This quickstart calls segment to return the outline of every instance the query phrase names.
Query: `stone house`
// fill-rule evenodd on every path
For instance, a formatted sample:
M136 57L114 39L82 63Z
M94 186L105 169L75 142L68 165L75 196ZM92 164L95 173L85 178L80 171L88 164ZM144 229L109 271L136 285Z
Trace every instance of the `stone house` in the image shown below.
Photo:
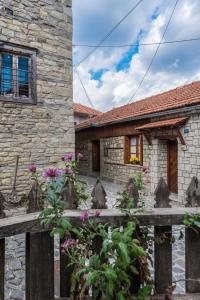
M142 173L146 187L150 194L153 193L160 178L163 177L167 181L174 200L178 200L182 204L188 186L193 175L200 178L200 81L198 81L133 103L120 107L111 110L76 126L76 151L81 151L84 155L81 164L81 173L89 175L96 175L111 180L123 182L127 182L128 178ZM132 156L134 163L129 162Z
M79 103L75 103L73 104L74 112L74 124L76 125L87 120L88 119L95 117L101 114L101 112L97 110L87 106L83 105Z
M74 151L74 124L72 94L72 19L71 0L62 0L58 1L50 0L0 0L0 189L10 194L14 175L16 156L19 155L19 166L17 180L17 188L21 191L27 188L27 168L29 164L34 162L41 168L47 167L60 161L60 156L67 151Z

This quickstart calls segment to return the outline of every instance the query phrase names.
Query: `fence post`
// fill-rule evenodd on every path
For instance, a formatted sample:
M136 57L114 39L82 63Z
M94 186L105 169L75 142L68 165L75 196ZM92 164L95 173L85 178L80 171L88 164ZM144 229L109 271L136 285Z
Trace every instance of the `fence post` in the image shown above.
M28 204L27 213L31 213L39 211L43 209L42 196L42 192L37 182L34 182L32 185L32 187L28 195Z
M0 299L4 300L4 288L5 270L5 239L0 239ZM3 204L5 200L2 193L0 191L0 219L5 217L5 213L3 212L4 206Z
M107 196L104 188L99 178L98 178L95 185L93 190L91 194L92 196L92 209L106 209L107 207L106 201L107 203L106 196Z
M54 300L54 241L50 234L49 230L48 232L30 233L26 233L26 300L42 300L46 299L50 300ZM29 213L38 211L41 206L41 195L39 187L36 185L34 183L28 197L29 199L29 204L28 211Z
M133 178L130 178L128 183L127 186L127 190L129 194L133 201L133 208L137 208L138 207L139 195L138 189L137 189L134 181Z
M199 293L200 291L200 282L194 280L199 280L200 276L200 258L199 254L200 244L200 232L197 232L192 229L188 228L185 228L185 251L186 259L185 257L186 269L186 292L191 293ZM195 177L193 177L189 186L186 192L187 195L186 204L187 207L193 207L200 206L200 185L199 180ZM191 281L188 279L192 279Z
M155 262L155 292L159 294L165 294L168 287L172 285L172 246L171 242L172 238L172 226L155 226L154 230L155 244L154 258ZM170 193L168 186L162 177L161 178L155 191L155 202L156 200L155 208L165 208L170 207L170 201L169 197Z
M139 198L140 198L138 190L135 184L135 182L133 178L130 178L126 187L126 189L129 195L132 200L132 207L130 208L137 208L138 206ZM140 289L141 279L140 275L136 275L132 274L132 281L130 291L131 289L131 294L132 294L136 295ZM133 238L139 238L141 235L140 228L138 225L135 232ZM134 263L135 268L138 270L140 269L140 265L139 261L136 260Z
M107 195L106 192L99 178L96 181L95 185L91 194L92 196L92 209L107 209L107 203L106 205L107 199L106 200ZM94 238L92 245L92 249L93 253L97 253L99 256L102 248L102 244L103 242L101 237L99 236L98 236ZM101 262L105 262L106 261L104 256L102 254L101 256ZM94 293L94 288L93 291ZM87 291L86 292L87 294Z
M63 241L64 240L60 239L60 296L63 297L70 297L71 280L71 276L73 272L74 267L72 266L67 266L68 262L69 264L69 258L65 255L67 254L62 253L61 249L61 245ZM74 191L73 183L70 180L66 181L66 182L61 194L62 196L63 202L64 200L65 209L77 209L76 200L76 195Z

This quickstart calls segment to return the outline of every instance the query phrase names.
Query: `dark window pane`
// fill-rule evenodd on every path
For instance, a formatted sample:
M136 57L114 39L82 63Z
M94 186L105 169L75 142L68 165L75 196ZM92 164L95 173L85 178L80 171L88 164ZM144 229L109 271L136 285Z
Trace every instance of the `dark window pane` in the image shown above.
M12 79L12 72L13 64L12 55L5 53L3 53L2 56L2 60L1 77L1 93L2 95L6 95L13 94Z
M19 57L18 60L18 74L19 92L19 96L24 96L29 97L29 59L26 57Z

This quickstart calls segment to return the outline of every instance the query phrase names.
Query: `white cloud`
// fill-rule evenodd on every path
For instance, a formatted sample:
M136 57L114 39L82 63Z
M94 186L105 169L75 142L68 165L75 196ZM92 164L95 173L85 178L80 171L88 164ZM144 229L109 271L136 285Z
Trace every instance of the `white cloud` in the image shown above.
M116 106L125 104L136 89L142 77L145 72L155 50L156 46L140 47L139 52L133 57L128 70L117 72L114 66L123 56L127 49L111 48L112 49L102 48L97 50L89 59L79 66L79 72L90 97L95 105L95 107L104 111ZM149 95L158 93L176 86L200 79L200 59L199 46L200 42L194 42L192 43L162 45L154 63L148 75L136 96L135 100ZM74 0L74 41L81 43L97 43L108 29L127 12L133 4L131 0L124 1L116 0ZM116 32L106 43L116 44L117 43L134 43L140 30L145 31L141 42L155 42L160 40L175 1L151 0L153 1L147 1L120 26ZM198 0L188 1L190 0L181 0L179 3L166 36L165 40L174 40L200 36L199 24L200 14L200 10L198 10ZM88 105L88 102L76 74L74 74L74 100ZM91 79L90 70L95 71L103 68L110 69L102 75L100 86L98 81ZM92 49L75 48L74 55L74 60L76 64L81 58ZM159 11L159 16L156 20L152 21L151 17L157 6ZM101 33L96 37L95 32Z

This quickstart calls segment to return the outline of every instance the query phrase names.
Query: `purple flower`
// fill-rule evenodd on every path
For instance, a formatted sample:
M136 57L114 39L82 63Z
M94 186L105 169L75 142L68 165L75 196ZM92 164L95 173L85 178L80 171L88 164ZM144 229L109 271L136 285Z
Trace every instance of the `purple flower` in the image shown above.
M73 158L73 153L69 152L67 153L63 156L62 155L62 159L64 162L68 162L72 160Z
M48 178L52 178L59 177L61 174L62 173L61 170L54 168L50 168L44 172L43 175L44 177Z
M101 213L101 212L97 210L95 213L95 217L98 217L96 218L100 217Z
M76 240L74 239L67 239L69 240L65 240L61 245L61 252L64 253L65 251L65 249L72 247L76 245Z
M64 173L68 175L74 174L73 173L73 171L71 167L67 167L66 169L65 167Z
M80 216L80 220L83 222L87 221L89 219L89 215L87 211L83 211L85 212L82 212Z
M34 173L36 173L37 169L37 166L35 164L31 164L28 168L29 172Z
M82 159L83 158L83 154L82 153L78 153L77 156L78 160Z

